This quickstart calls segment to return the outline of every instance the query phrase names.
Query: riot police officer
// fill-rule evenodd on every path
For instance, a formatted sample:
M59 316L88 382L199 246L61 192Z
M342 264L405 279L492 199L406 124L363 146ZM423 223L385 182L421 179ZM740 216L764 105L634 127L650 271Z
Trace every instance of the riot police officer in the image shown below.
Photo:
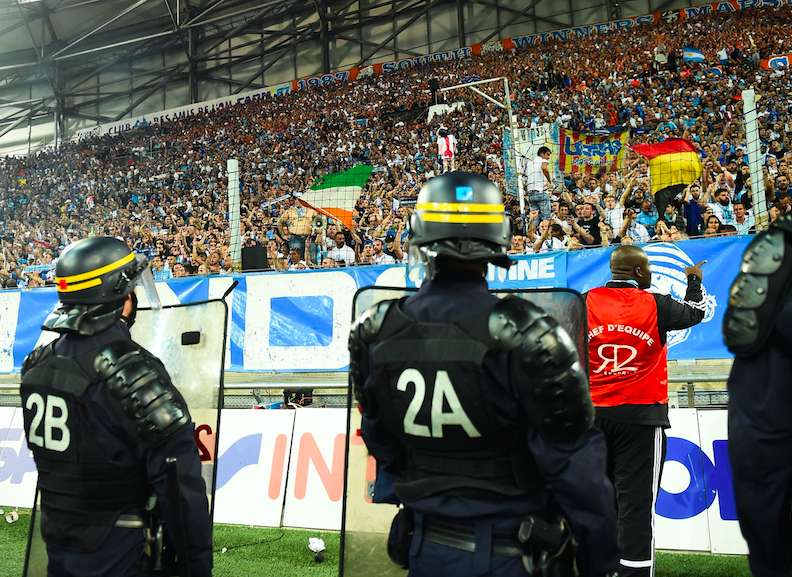
M750 569L755 577L773 577L792 574L792 477L792 387L789 382L792 371L792 236L792 218L785 214L776 220L767 231L759 233L744 252L740 273L731 287L729 305L724 320L724 340L735 357L728 381L729 402L728 415L729 454L732 467L736 507L741 531L748 545Z
M353 326L350 338L350 381L363 414L361 432L370 454L378 461L374 500L400 502L405 507L392 526L391 558L409 568L411 577L476 576L576 575L568 525L578 544L577 565L581 575L596 577L612 574L618 566L614 493L606 476L604 438L592 428L593 414L586 375L571 337L545 310L517 296L500 299L488 292L485 276L488 263L507 268L511 231L500 191L480 174L452 172L429 180L420 193L410 225L410 259L420 258L427 275L419 291L409 298L384 301L367 310Z
M146 259L133 253L123 241L105 236L80 240L67 247L57 261L55 282L61 305L46 321L43 329L61 334L54 342L33 351L25 360L22 373L21 392L27 441L37 465L41 515L41 534L46 544L48 577L122 577L151 575L153 558L158 553L156 540L150 539L158 529L150 521L153 511L161 520L166 543L179 550L181 566L193 577L210 576L212 567L211 530L205 484L201 476L191 417L186 404L160 360L132 341L129 330L135 320L137 305L134 287L150 276ZM178 499L169 498L166 471L175 458L179 472Z

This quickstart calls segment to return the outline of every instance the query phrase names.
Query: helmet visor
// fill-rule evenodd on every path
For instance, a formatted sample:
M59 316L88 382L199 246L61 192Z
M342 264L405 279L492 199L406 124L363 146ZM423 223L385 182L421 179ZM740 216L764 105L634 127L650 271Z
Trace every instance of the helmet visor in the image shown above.
M411 242L408 246L407 257L407 273L409 281L415 286L419 288L427 275L431 276L428 269L427 256L424 254L425 250Z
M150 308L154 310L160 310L162 306L156 287L152 272L147 263L145 263L145 257L138 256L138 259L143 259L145 268L143 270L140 274L138 286L142 291L143 294L138 294L139 299L142 295L145 299L140 299Z

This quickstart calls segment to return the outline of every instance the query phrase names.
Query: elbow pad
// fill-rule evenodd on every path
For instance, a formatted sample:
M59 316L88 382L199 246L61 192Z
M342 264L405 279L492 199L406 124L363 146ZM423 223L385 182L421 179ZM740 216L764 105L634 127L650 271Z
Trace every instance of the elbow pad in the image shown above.
M586 370L581 366L577 348L569 335L556 320L535 304L519 298L505 298L496 305L490 317L490 334L506 350L510 351L510 372L514 389L529 411L534 425L542 435L550 439L565 440L577 439L593 426L594 411L590 396Z
M792 242L789 235L792 231L792 222L787 218L781 217L767 231L759 233L752 241L743 255L740 272L731 286L728 307L724 317L723 330L725 343L732 354L743 357L755 355L763 349L774 328L778 311L786 298L792 283Z
M110 395L119 402L124 414L134 425L143 444L154 447L162 444L183 427L191 422L191 417L185 401L180 392L176 389L162 363L138 345L131 341L116 341L100 351L94 361L94 367L98 374L105 382Z

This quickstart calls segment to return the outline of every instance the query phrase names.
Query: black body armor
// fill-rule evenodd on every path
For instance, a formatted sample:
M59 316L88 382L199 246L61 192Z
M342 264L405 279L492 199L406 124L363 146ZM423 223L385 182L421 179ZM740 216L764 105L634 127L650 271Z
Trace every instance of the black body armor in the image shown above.
M540 490L542 481L524 440L530 427L550 436L577 437L592 425L593 413L584 372L580 368L576 348L567 334L537 306L518 298L505 298L486 311L455 323L419 322L404 314L398 301L383 301L365 313L352 329L350 379L355 394L366 414L380 417L403 448L402 474L394 488L404 502L436 494L467 496L515 496ZM508 419L494 407L487 393L487 381L496 378L490 371L494 363L508 371L512 395L533 410L526 418Z
M156 445L191 420L186 405L159 361L133 342L117 341L102 349L95 358L73 359L58 355L55 343L37 349L25 360L20 388L27 441L36 462L41 500L43 537L48 542L87 552L100 546L121 512L141 512L152 492L145 475L145 463L121 465L119 452L136 454L139 446ZM101 395L101 404L95 399L96 387L107 387L107 393ZM142 443L135 439L135 429Z

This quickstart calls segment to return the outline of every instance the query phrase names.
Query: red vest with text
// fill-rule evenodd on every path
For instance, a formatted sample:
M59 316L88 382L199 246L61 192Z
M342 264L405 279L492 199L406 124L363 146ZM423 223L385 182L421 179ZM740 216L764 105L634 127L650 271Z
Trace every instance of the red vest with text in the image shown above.
M589 373L591 396L594 406L607 407L631 404L666 404L668 399L667 351L666 344L661 343L657 323L657 307L653 294L637 288L615 288L601 287L589 291L587 295L589 350Z

